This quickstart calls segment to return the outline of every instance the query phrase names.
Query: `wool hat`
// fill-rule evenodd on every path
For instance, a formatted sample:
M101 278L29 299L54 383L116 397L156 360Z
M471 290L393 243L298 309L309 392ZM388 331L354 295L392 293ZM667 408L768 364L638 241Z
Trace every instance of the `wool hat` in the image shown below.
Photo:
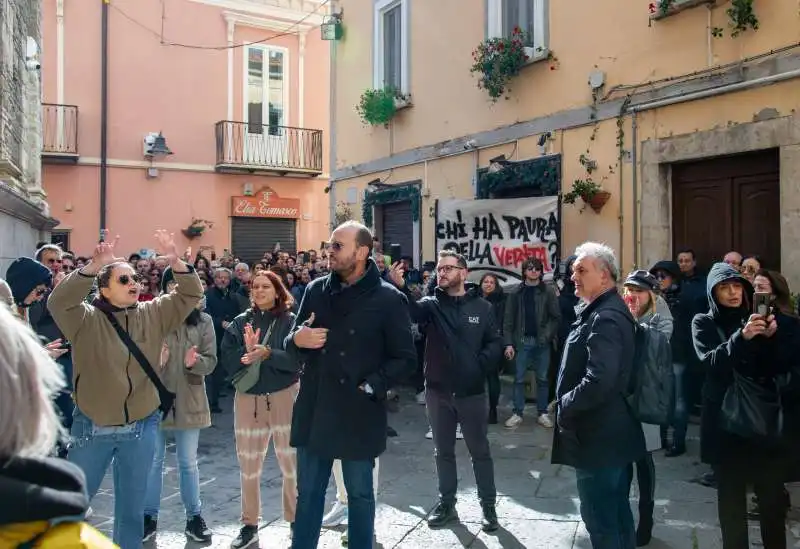
M641 288L648 291L655 291L659 286L658 280L649 272L645 270L636 270L629 274L624 283L625 286L633 286Z
M12 262L6 273L6 281L11 289L14 301L17 305L22 306L24 301L33 289L40 285L50 286L52 281L52 273L45 265L33 259L26 257L21 257Z
M667 260L663 260L656 263L650 268L649 272L655 275L657 271L662 271L666 272L676 280L680 278L680 269L678 265L675 261Z

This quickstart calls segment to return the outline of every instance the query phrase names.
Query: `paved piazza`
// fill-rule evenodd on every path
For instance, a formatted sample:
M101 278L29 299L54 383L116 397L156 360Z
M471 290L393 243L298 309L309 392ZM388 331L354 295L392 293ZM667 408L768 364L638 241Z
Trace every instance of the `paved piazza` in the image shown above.
M462 440L458 442L459 478L460 482L458 508L462 524L432 532L423 521L438 500L432 441L423 438L427 428L423 407L414 402L412 393L403 390L399 411L389 415L390 424L400 433L398 437L389 439L388 450L381 459L376 531L378 548L425 549L468 547L475 549L591 548L588 537L580 521L574 475L570 468L550 465L551 432L534 425L529 416L521 427L511 432L500 425L489 428L495 465L501 530L491 535L480 532L480 513L468 453ZM691 426L690 455L666 460L661 451L656 454L657 482L656 524L651 549L707 549L721 547L717 525L714 490L687 481L706 470L698 461L697 426ZM239 469L236 461L231 412L215 416L215 426L202 432L199 453L204 517L215 535L212 543L206 547L227 548L240 527ZM288 525L281 519L281 477L271 449L265 464L262 485L262 521L259 543L262 549L289 548ZM169 450L158 536L145 548L174 549L201 546L187 541L183 533L184 517L177 486L174 447ZM113 494L110 474L92 503L95 514L89 521L109 534L112 526ZM800 489L793 487L793 508L788 547L800 547ZM340 530L323 530L319 548L340 548ZM752 547L760 547L757 525L751 522ZM229 397L222 402L226 411L232 408ZM333 500L335 489L331 481L328 500ZM501 420L511 413L502 404Z

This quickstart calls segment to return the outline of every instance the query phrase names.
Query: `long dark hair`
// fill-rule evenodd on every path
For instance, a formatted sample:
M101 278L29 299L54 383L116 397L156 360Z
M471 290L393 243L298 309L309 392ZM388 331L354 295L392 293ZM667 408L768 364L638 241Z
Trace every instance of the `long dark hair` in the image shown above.
M796 317L796 313L793 309L791 303L791 295L788 283L781 273L775 271L763 268L758 270L755 276L762 276L768 279L770 283L774 297L774 305L780 312L786 315Z

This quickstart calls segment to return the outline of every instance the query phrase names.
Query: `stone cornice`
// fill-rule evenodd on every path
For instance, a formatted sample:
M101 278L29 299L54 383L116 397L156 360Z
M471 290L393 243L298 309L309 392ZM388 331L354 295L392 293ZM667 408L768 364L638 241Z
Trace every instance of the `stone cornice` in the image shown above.
M0 212L28 223L35 228L41 230L49 231L59 224L58 220L48 216L34 203L14 191L9 184L0 181Z

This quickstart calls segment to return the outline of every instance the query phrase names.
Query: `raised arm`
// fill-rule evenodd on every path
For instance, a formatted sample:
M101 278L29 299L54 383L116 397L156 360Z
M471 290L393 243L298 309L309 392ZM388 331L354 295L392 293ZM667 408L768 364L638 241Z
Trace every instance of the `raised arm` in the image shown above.
M429 306L428 300L424 299L417 300L405 282L403 267L401 262L395 262L390 268L388 277L390 282L398 288L407 297L406 301L408 312L412 322L422 324L429 322L431 313Z

